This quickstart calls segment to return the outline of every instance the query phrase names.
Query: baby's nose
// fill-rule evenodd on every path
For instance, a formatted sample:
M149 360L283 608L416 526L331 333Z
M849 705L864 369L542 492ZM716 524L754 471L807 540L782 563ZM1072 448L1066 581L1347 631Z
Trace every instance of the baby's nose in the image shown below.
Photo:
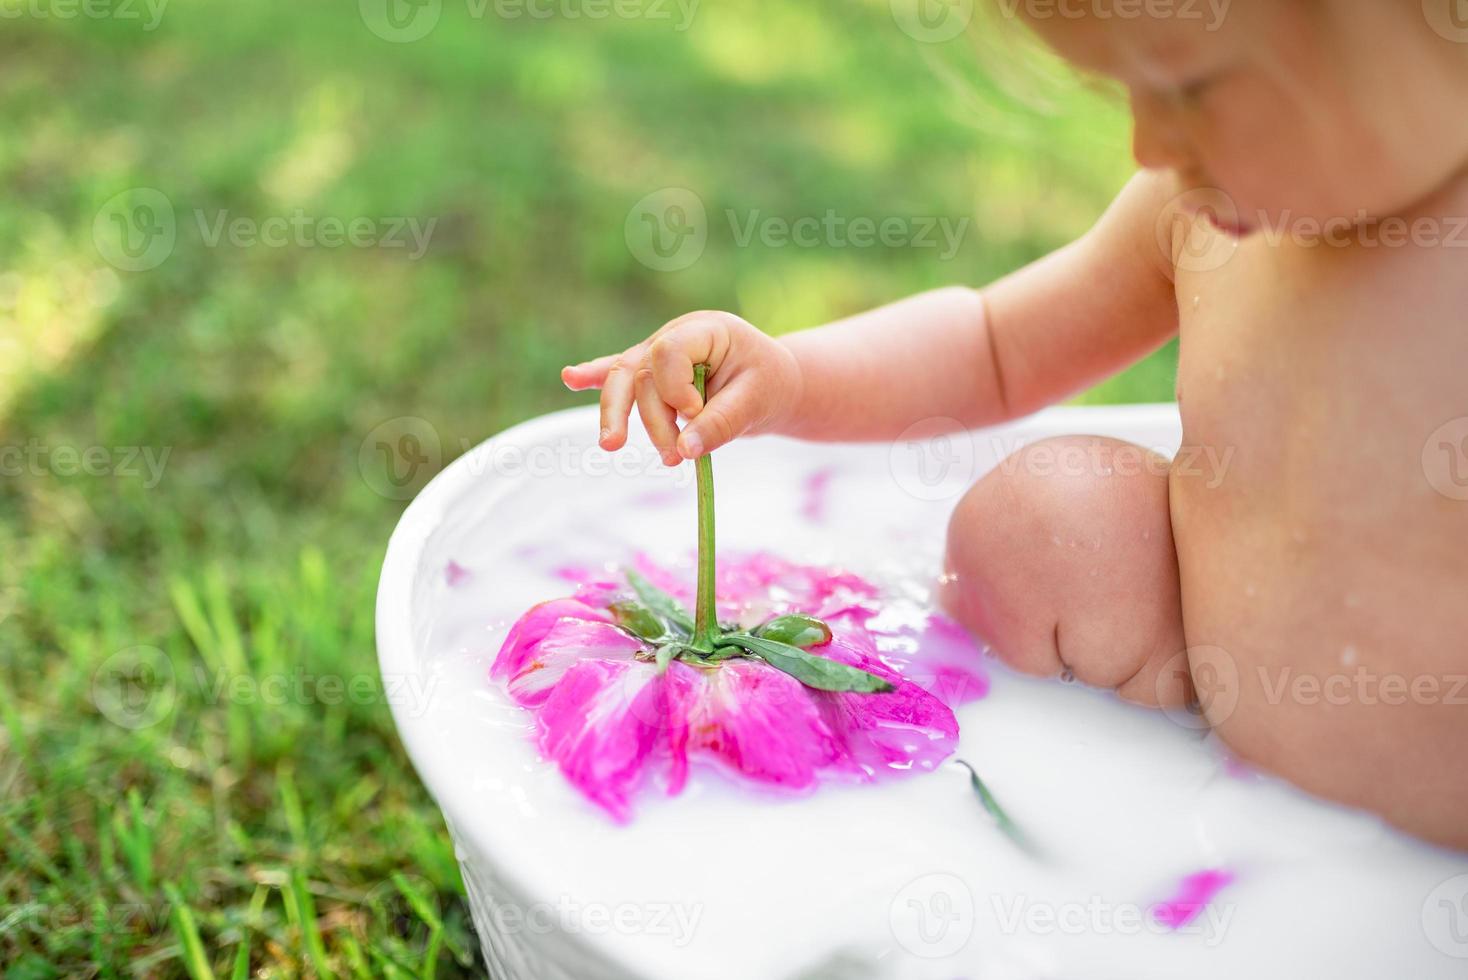
M1133 154L1138 165L1145 169L1188 171L1193 164L1187 143L1171 120L1167 108L1160 105L1155 97L1133 94L1131 102L1134 123L1133 142Z

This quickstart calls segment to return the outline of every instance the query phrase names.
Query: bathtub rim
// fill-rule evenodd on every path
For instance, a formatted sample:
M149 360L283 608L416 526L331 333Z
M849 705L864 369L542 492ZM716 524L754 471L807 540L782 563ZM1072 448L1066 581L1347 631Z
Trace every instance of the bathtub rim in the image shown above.
M592 405L565 409L532 418L489 437L451 462L430 480L405 509L388 541L374 607L379 670L383 678L422 676L424 667L412 626L414 593L422 575L433 571L422 567L425 548L456 502L480 480L493 480L481 489L480 503L488 509L535 477L526 473L508 477L477 464L475 456L513 446L524 451L568 434L596 433L599 407ZM398 735L415 770L452 829L450 835L467 837L468 852L492 862L497 876L517 900L533 901L533 869L522 849L493 832L493 821L473 812L456 774L457 760L434 744L431 711L411 711L405 702L388 698ZM1167 433L1168 450L1176 442L1182 428L1176 402L1102 406L1057 406L1008 423L975 431L1037 439L1062 435L1089 434L1136 438L1144 434ZM594 952L630 976L654 976L644 966L628 962L614 944L598 944ZM567 935L560 940L582 946L588 945L581 937Z

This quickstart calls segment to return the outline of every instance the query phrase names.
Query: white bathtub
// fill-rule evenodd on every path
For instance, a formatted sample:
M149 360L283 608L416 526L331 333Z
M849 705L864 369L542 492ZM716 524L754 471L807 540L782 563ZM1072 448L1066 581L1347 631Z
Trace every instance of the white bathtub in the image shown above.
M452 832L486 957L495 980L781 980L785 978L1126 978L1468 977L1468 856L1429 848L1383 827L1376 819L1316 802L1278 783L1226 765L1217 743L1191 723L1070 685L1019 678L990 661L991 693L959 710L960 750L1044 852L1040 861L1019 851L984 818L959 767L873 786L827 786L808 796L779 798L744 791L705 771L678 798L645 797L631 826L620 828L576 794L530 744L528 718L485 675L509 621L534 602L570 592L551 572L559 563L625 561L637 546L661 558L685 558L694 541L692 473L662 471L639 432L618 473L595 447L596 412L589 407L545 416L509 430L449 465L408 508L390 542L376 606L380 663L402 739ZM772 438L746 439L715 454L720 546L844 565L897 589L923 590L937 569L946 517L962 488L1023 442L1073 431L1118 436L1171 453L1180 438L1176 407L1058 408L1005 428L927 443L924 430L891 445L825 446ZM1175 933L1159 929L1145 911L1191 871L1224 867L1236 876L1194 923Z

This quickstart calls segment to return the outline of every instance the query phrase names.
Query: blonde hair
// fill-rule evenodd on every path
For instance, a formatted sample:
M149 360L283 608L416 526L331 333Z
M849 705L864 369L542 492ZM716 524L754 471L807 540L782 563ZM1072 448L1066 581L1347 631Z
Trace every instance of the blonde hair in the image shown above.
M998 0L975 0L974 14L962 37L965 44L925 46L924 53L933 70L950 88L974 123L987 131L1018 139L1042 136L1043 127L1036 124L1074 108L1078 97L1115 105L1121 101L1121 88L1114 81L1082 72L1052 51L1015 12L1018 8Z

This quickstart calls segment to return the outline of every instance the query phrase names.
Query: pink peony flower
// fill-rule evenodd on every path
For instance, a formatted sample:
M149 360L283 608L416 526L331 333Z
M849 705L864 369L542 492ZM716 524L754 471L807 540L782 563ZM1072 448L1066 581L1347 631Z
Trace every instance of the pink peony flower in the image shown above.
M954 751L959 730L951 707L983 695L987 689L978 654L967 635L953 623L929 612L888 613L877 607L877 588L855 575L798 565L767 554L757 554L720 565L716 579L719 620L748 627L795 611L825 620L833 637L809 652L874 675L892 688L878 693L818 690L758 658L739 655L707 666L673 659L660 669L650 644L619 625L609 606L633 596L625 582L591 573L580 574L576 596L537 604L514 623L491 669L491 677L504 681L512 698L535 715L538 747L581 793L620 822L630 819L632 796L651 779L659 780L671 796L684 788L691 763L710 763L753 783L794 790L808 789L825 777L867 782L885 776L933 769ZM693 590L680 577L639 557L636 568L652 584L688 604Z

